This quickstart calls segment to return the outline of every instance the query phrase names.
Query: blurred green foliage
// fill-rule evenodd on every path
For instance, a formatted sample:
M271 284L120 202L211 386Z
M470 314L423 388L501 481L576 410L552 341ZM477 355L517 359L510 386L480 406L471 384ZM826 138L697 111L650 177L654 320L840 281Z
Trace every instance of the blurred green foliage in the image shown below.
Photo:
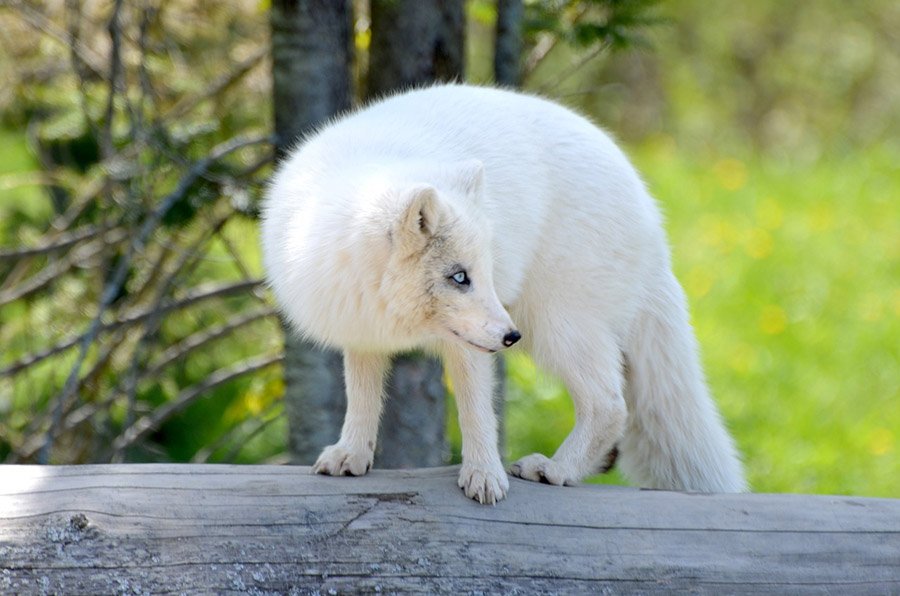
M0 91L0 349L0 460L72 463L115 459L146 460L258 461L281 453L280 376L276 366L281 332L261 291L247 291L261 274L252 210L271 160L268 138L271 122L268 81L265 12L252 0L230 4L229 10L177 0L164 3L10 3L0 9L0 69L8 78ZM81 345L96 322L99 333L85 350ZM159 224L142 232L159 210ZM231 332L227 328L257 314Z
M522 27L524 38L534 44L537 37L549 35L566 42L575 48L582 49L601 44L606 48L617 49L629 48L645 43L647 27L661 22L656 15L659 0L532 0L524 2L525 9Z
M579 49L563 44L553 45L526 78L526 86L588 112L622 140L666 213L676 272L687 290L711 388L741 448L754 490L900 496L900 246L900 10L900 4L887 0L858 3L828 0L791 6L772 0L749 3L679 0L661 4L649 13L656 24L643 32L647 46L619 54L601 54L582 65ZM167 422L135 459L241 461L271 460L283 452L285 437L277 369L222 385ZM221 76L221 64L235 65L253 54L267 15L255 5L241 3L240 19L207 5L180 4L167 14L148 73L170 83L162 104L172 106ZM44 190L35 147L27 148L24 126L34 114L79 109L71 76L62 94L38 85L0 92L0 246L33 244L56 207ZM559 383L537 371L523 354L508 357L506 440L509 459L535 451L551 454L573 424L572 406ZM84 304L95 300L82 277L66 281L53 305L43 299L11 304L0 309L0 337L4 342L3 363L66 335L84 320ZM269 127L266 78L256 69L237 92L201 101L165 145L194 159L215 140L248 124ZM277 344L277 324L267 318L171 365L141 388L141 400L158 406L223 366ZM32 368L23 382L0 381L0 431L23 434L65 378L71 356ZM233 251L243 254L251 275L261 274L253 221L236 217L209 246L190 274L195 283L234 276ZM492 2L473 1L468 71L475 82L488 81ZM221 308L169 318L159 330L161 344L180 342L186 334L218 324L247 305L235 299ZM198 206L187 204L175 220L189 222ZM109 425L120 428L125 410L111 409ZM454 413L451 424L452 453L460 451ZM555 24L577 37L571 20ZM177 233L188 238L199 231L189 225ZM176 56L177 77L163 55ZM223 31L235 34L227 47L221 44ZM91 114L103 107L100 94ZM599 480L620 482L614 473ZM61 127L62 116L46 121ZM0 70L10 58L0 55Z

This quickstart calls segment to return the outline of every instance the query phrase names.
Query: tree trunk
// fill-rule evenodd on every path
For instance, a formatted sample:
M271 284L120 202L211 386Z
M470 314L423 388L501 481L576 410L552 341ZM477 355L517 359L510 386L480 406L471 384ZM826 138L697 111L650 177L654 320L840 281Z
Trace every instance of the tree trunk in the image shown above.
M350 108L352 101L350 68L352 57L351 33L352 27L352 13L350 0L273 0L271 13L275 131L278 138L276 149L280 158L298 137L335 114Z
M326 119L350 107L352 98L350 79L352 14L350 0L273 0L271 14L274 108L275 112L276 154L279 160L296 139ZM290 457L294 463L311 464L323 447L336 441L342 424L345 400L341 354L325 351L299 338L283 323L285 338L284 378L285 382L285 410L288 417Z
M405 468L441 466L446 463L448 449L445 440L446 418L446 390L442 381L442 365L439 360L418 354L407 354L395 358L392 370L386 384L388 394L381 425L380 439L375 457L375 466L383 468Z
M464 8L462 0L371 0L372 35L369 58L368 97L377 97L387 93L437 81L463 80L464 67ZM445 435L446 421L445 390L442 383L442 366L438 360L418 354L409 354L397 358L387 386L387 395L375 467L387 468L434 466L443 463L447 451Z
M464 3L460 0L371 0L371 22L372 34L369 63L368 97L377 97L389 92L438 81L462 81L464 73L464 40L465 24Z
M522 25L524 10L522 0L497 0L497 15L494 62L495 81L500 85L512 87L518 87L521 81Z
M285 337L285 356L283 366L283 376L285 388L284 407L288 422L288 447L291 464L311 465L325 446L337 443L346 408L346 398L343 377L343 355L337 351L322 349L299 338L283 320L282 327Z

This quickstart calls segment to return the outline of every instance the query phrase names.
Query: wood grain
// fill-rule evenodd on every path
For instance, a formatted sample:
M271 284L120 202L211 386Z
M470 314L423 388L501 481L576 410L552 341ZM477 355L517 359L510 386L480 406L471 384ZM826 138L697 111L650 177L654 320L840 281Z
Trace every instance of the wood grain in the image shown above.
M599 486L555 487L512 479L509 498L496 506L482 506L465 498L456 485L457 468L379 471L358 479L312 476L306 467L130 464L95 466L0 466L0 593L94 594L239 593L595 593L628 591L714 593L900 593L900 500L791 495L700 495Z

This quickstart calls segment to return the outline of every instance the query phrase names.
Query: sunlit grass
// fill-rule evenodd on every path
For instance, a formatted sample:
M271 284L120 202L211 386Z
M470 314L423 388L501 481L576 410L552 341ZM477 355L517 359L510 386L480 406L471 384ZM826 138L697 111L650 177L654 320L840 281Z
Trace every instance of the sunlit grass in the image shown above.
M756 490L900 496L900 456L895 432L900 428L900 234L900 171L896 166L900 155L883 147L827 158L807 166L760 159L722 158L711 160L711 168L659 145L645 147L636 157L669 217L677 274L685 280L710 382L746 456L751 482ZM702 286L690 282L698 273L708 277Z

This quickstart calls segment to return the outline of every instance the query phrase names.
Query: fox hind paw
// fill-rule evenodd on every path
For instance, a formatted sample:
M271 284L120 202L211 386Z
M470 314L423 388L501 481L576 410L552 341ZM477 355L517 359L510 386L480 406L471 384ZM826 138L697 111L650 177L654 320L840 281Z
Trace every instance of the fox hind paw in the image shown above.
M558 462L541 454L536 453L523 457L512 465L510 469L511 474L522 479L554 485L572 485L578 480L570 476Z
M501 465L492 466L464 463L459 473L458 485L464 492L467 497L474 499L483 504L494 504L505 497L509 488L509 481L507 475Z
M358 452L337 444L325 448L318 458L312 469L313 473L337 476L343 475L360 476L365 474L372 468L373 456L371 452Z

